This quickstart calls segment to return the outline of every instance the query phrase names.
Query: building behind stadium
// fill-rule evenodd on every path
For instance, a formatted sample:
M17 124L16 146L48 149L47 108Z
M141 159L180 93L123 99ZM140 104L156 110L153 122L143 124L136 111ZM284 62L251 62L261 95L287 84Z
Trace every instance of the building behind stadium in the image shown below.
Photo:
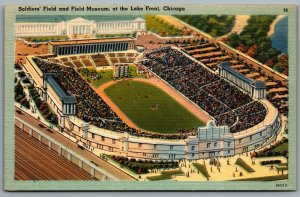
M133 20L128 20L124 21L122 20L97 22L93 20L88 20L78 17L68 21L56 22L58 23L52 22L19 22L15 23L15 36L18 37L41 36L69 36L78 34L83 35L111 34L127 34L146 30L145 20L141 18L137 18Z

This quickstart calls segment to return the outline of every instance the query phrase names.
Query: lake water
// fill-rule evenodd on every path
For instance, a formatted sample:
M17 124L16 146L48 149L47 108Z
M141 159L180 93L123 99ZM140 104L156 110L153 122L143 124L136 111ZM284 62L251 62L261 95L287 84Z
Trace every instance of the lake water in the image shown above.
M277 49L284 53L288 54L288 17L285 17L279 21L276 25L275 27L275 31L273 35L271 36L272 46Z

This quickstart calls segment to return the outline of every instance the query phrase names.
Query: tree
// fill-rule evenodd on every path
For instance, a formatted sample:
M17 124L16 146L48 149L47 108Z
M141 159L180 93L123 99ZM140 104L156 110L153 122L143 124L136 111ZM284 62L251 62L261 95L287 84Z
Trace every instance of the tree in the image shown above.
M248 47L242 44L240 44L235 48L238 50L244 53L248 50Z
M234 33L228 36L228 44L234 48L236 48L240 43L240 36L236 33Z
M274 63L272 59L268 59L265 63L265 65L270 66L268 67L273 67Z
M275 65L273 69L281 73L283 70L280 63L279 63Z
M248 55L251 57L256 57L258 50L258 46L259 45L255 44L253 45L248 49L247 54Z

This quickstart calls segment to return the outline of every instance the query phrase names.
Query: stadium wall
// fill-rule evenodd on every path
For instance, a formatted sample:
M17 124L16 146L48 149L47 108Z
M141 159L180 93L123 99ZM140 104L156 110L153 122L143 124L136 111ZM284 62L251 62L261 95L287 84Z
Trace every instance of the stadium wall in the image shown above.
M274 140L280 128L280 120L277 113L274 118L267 126L260 127L256 129L235 134L231 133L225 133L214 139L200 139L197 135L184 140L176 140L158 139L132 136L126 133L120 133L107 130L91 125L89 131L86 133L81 130L82 120L74 116L70 117L70 121L65 126L68 131L71 127L69 123L74 124L74 130L69 134L77 139L79 143L89 150L101 152L107 154L119 155L127 157L131 157L145 159L164 159L168 160L189 159L195 159L224 156L231 156L245 152L251 151L260 147L265 146ZM216 129L216 127L211 129Z
M119 155L127 157L131 157L143 159L163 160L196 159L212 157L222 157L231 156L245 152L251 151L260 147L265 146L274 140L281 126L281 122L277 109L268 101L264 99L259 101L267 108L267 116L263 122L247 130L236 133L229 133L227 127L217 127L213 125L208 125L203 128L199 128L198 132L196 136L191 136L186 139L177 140L150 138L134 136L127 133L116 132L94 126L89 124L88 129L83 129L84 121L75 116L65 116L61 113L60 105L57 105L55 101L58 98L55 92L47 89L47 101L50 105L52 109L58 116L60 123L60 130L67 133L76 139L75 142L83 146L90 151L99 154ZM29 73L33 81L39 81L33 84L38 88L42 88L42 76L39 72L41 72L31 58L27 58L26 69Z
M276 117L269 125L239 134L227 133L221 135L215 139L200 139L198 136L190 137L184 140L177 140L157 139L133 136L126 133L119 133L100 128L90 125L89 131L85 134L80 128L83 121L74 116L75 117L70 117L70 123L76 125L74 128L77 132L73 131L71 135L77 139L79 143L89 150L112 155L118 155L127 157L131 157L143 159L161 159L168 160L191 159L189 160L213 157L222 157L231 156L242 153L251 151L260 147L265 146L272 142L275 138L280 128L280 118ZM70 125L64 125L69 131L70 129Z

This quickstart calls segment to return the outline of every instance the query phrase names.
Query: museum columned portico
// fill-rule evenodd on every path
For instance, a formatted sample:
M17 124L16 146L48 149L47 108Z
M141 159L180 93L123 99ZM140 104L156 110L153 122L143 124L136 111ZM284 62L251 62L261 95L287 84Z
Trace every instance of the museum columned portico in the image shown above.
M64 21L56 23L50 23L52 22L46 23L43 22L39 23L15 23L15 36L19 37L34 36L60 36L83 35L110 34L117 34L132 33L140 31L144 31L146 29L145 20L141 18L137 18L133 20L119 21L112 21L96 22L93 20L87 20L83 18L79 17L68 21Z

